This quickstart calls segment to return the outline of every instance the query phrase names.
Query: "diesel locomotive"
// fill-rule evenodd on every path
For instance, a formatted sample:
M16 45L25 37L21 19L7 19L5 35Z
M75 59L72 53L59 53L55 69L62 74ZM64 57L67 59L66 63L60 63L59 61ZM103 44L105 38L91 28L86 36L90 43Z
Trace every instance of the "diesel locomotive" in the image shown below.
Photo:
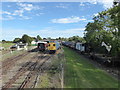
M59 42L57 41L40 41L42 42L38 42L38 46L37 47L39 51L45 51L49 53L55 53L59 48L60 50L61 46Z

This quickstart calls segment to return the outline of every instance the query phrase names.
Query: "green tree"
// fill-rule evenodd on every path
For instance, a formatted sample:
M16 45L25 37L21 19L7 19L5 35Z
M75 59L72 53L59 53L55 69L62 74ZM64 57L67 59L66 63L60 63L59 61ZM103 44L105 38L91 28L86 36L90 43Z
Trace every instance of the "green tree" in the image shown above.
M22 39L19 38L15 38L13 41L13 43L21 42L19 41Z
M72 36L74 37L70 37L69 36L68 41L72 41L85 43L85 39L81 37L77 36Z
M93 18L94 22L92 23L88 23L86 26L85 33L84 37L88 44L89 42L91 46L95 51L95 48L97 52L101 50L102 50L103 47L101 47L101 43L103 40L106 44L110 44L112 47L111 52L110 52L112 56L119 57L120 57L120 17L119 19L120 15L120 5L116 6L115 6L111 8L101 12L96 16Z
M31 45L32 39L33 41L32 37L28 36L29 35L24 34L21 39L22 42L24 43L28 43L28 45Z
M2 43L5 43L6 41L7 40L2 40Z
M38 34L37 36L37 40L42 40L42 39Z
M51 37L47 37L48 40L51 40Z

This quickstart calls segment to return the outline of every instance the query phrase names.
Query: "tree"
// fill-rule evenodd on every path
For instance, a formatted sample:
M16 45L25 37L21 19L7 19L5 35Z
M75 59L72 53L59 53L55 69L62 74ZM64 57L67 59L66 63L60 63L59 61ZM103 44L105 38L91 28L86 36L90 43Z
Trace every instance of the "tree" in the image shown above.
M85 39L81 37L77 36L72 36L74 37L70 37L69 36L68 41L72 41L85 43Z
M3 43L7 42L5 41L7 40L2 40Z
M37 36L37 40L42 40L42 39L38 34Z
M110 50L111 55L116 57L120 57L120 17L119 19L120 15L120 5L116 6L115 6L111 8L101 12L96 16L93 18L94 22L92 23L88 23L86 26L85 33L84 37L88 44L89 42L91 46L95 51L95 48L97 53L99 51L102 50L101 43L103 41L106 43L111 45L112 47L111 52Z
M43 40L48 40L45 38L43 38Z
M51 40L51 37L47 37L48 40Z
M21 39L22 42L24 43L28 43L28 45L31 45L32 39L33 41L32 37L28 36L29 35L24 34Z
M13 41L13 43L21 42L19 41L22 39L19 38L15 38Z

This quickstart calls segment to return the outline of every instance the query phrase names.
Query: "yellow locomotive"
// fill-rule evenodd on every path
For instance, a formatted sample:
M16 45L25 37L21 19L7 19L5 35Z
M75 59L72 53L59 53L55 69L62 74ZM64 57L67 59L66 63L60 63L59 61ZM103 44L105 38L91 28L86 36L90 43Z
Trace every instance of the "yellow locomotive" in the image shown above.
M48 45L48 49L49 53L55 53L60 47L60 43L57 41L53 41L55 42L50 42Z

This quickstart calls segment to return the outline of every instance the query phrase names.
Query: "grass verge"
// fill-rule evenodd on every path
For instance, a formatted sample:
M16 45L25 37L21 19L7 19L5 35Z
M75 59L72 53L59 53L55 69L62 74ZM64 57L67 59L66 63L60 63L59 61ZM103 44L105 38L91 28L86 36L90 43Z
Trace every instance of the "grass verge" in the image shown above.
M96 66L92 65L89 61L82 57L76 52L66 47L64 47L64 52L66 61L65 65L64 78L64 87L67 88L118 88L118 81L114 78L109 75L104 71L95 67Z
M11 46L15 44L16 43L2 43L2 48L3 46L6 50L7 49Z

